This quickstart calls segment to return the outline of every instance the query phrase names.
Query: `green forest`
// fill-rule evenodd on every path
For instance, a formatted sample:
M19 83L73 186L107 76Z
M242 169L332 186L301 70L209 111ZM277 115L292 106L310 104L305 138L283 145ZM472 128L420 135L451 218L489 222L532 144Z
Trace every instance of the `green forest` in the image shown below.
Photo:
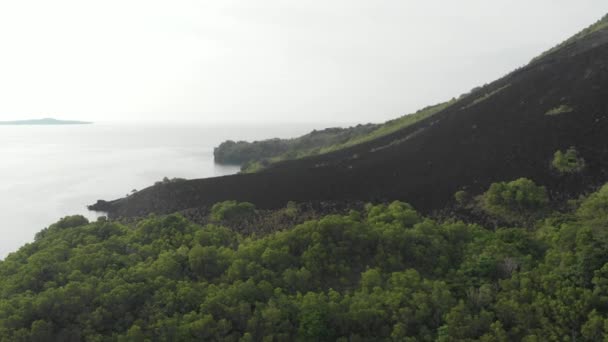
M345 128L328 128L321 130L315 130L298 138L288 139L281 139L277 138L251 142L227 140L214 149L214 158L216 162L226 164L235 164L239 165L246 164L256 164L265 165L269 163L271 159L281 160L286 159L293 159L316 153L323 147L346 142L358 137L366 135L375 130L378 125L371 124L361 125Z
M457 214L426 217L403 202L368 204L365 209L322 217L276 233L240 235L230 225L255 214L256 209L251 203L223 202L209 210L210 224L201 227L180 215L152 216L128 224L101 218L93 223L80 216L66 217L37 234L35 240L0 262L0 341L429 341L600 341L608 329L608 184L590 195L563 203L551 203L545 188L525 178L493 185L478 197L458 191L452 212ZM464 213L482 220L455 219Z
M459 101L455 98L449 101L426 107L414 113L405 115L385 122L381 124L371 124L359 125L347 128L329 128L322 130L317 130L297 138L291 139L273 139L251 142L241 141L237 142L230 140L224 142L214 149L214 157L216 162L226 164L234 164L241 165L241 171L247 173L256 172L282 161L297 159L333 152L370 141L399 131L434 115ZM463 98L470 94L464 94L459 98Z

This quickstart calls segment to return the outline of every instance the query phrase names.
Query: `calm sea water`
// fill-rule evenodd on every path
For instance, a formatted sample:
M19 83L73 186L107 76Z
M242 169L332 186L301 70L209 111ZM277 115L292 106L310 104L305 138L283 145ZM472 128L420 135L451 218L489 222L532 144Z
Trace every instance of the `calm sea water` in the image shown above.
M165 177L202 178L226 175L238 172L238 167L216 165L213 161L213 148L226 139L258 140L273 137L295 137L316 128L334 126L330 124L284 125L258 126L254 125L232 126L208 125L140 125L95 124L71 126L0 126L0 234L0 260L24 244L32 241L37 232L66 215L81 214L95 220L97 214L87 210L85 205L93 203L98 199L114 199L125 195L133 189L142 189Z

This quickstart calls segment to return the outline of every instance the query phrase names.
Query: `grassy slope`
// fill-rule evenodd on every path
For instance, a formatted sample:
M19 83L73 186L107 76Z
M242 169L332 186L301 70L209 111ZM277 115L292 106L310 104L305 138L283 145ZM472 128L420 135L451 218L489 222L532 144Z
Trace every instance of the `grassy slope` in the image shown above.
M328 145L318 148L297 151L297 153L282 154L268 160L270 164L292 159L298 159L316 155L324 154L342 149L373 140L386 135L390 134L407 127L431 116L443 110L456 102L456 98L452 100L422 109L413 114L409 114L386 122L381 125L373 131L363 135L355 136L343 143ZM264 168L261 162L257 161L246 165L243 169L244 172L255 172Z
M576 41L586 37L591 34L605 28L608 28L608 14L601 19L596 22L583 30L559 44L548 50L544 52L540 55L532 59L531 63L532 63L559 50L572 43Z
M339 144L349 140L354 137L368 134L378 126L377 124L360 124L355 126L344 128L335 127L316 130L296 138L286 139L281 139L277 138L251 142L227 140L214 149L214 157L216 162L224 164L235 164L242 165L252 161L262 161L279 155L283 155L290 158L294 158L298 156L301 151L313 151L322 147L330 145Z

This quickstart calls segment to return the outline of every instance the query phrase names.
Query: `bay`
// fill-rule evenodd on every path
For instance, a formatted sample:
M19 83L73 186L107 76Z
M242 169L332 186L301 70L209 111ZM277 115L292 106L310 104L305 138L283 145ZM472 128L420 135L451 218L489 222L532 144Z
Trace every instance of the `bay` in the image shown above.
M213 177L237 173L240 167L214 164L212 149L224 140L258 140L273 137L289 138L304 134L312 130L335 125L325 123L256 125L150 124L124 124L99 123L91 125L42 126L0 126L0 234L0 260L24 244L32 241L37 232L67 215L81 214L94 221L100 214L88 211L85 206L101 199L112 199L123 197L133 189L140 190L165 177L175 177L191 179Z

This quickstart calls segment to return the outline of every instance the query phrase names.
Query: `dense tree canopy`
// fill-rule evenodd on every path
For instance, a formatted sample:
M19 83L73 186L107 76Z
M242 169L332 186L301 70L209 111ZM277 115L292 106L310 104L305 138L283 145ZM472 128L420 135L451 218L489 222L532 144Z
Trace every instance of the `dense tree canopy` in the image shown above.
M525 178L520 178L510 182L501 182L492 184L488 190L483 195L481 199L481 207L488 213L511 223L520 222L525 222L543 215L549 201L545 187L536 185L533 181Z
M340 144L355 138L366 135L375 130L379 125L367 124L344 128L329 128L322 130L315 130L309 133L294 139L279 139L277 138L251 142L227 140L214 149L214 155L215 161L219 163L238 164L245 164L251 162L259 162L280 156L280 159L291 159L296 158L300 155L308 155L324 147L336 144Z
M211 219L217 222L222 221L228 221L245 220L255 214L255 207L252 203L244 202L238 203L235 201L225 201L223 202L217 203L212 207L211 212Z
M37 234L36 240L0 262L0 341L180 341L203 340L240 341L501 341L600 340L608 330L608 239L605 229L608 223L608 185L584 199L570 212L543 212L530 228L508 227L490 230L478 225L449 220L441 222L424 217L407 204L399 202L367 206L364 210L312 220L291 229L262 236L241 236L227 226L194 224L179 215L147 218L128 225L103 219L90 223L80 216L67 217ZM520 181L492 188L503 196L491 203L540 208L545 206L544 194L535 185ZM237 203L229 202L219 206L233 208Z

